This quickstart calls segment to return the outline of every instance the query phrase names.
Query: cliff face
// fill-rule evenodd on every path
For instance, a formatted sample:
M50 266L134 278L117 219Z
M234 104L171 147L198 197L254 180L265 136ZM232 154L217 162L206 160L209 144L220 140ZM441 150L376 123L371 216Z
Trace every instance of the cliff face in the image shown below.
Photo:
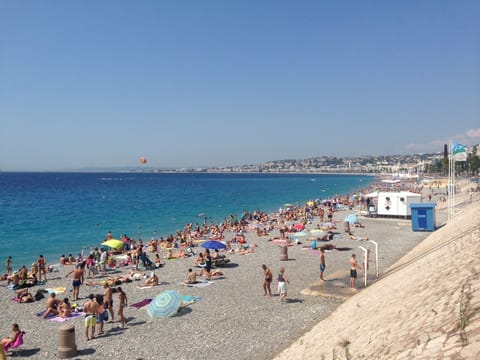
M398 262L383 278L354 296L343 304L328 318L321 322L279 355L276 359L430 359L480 359L480 206L479 201L466 205L458 215L428 237L418 246Z

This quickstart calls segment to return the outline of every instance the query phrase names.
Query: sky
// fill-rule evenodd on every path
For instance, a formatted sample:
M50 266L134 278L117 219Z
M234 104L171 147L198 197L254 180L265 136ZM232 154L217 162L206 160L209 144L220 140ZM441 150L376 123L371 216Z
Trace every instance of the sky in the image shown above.
M321 156L385 155L442 152L444 144L451 140L468 146L480 142L480 2L467 0L381 1L202 0L156 1L88 0L76 1L0 1L0 169L4 171L68 170L95 167L139 166L139 157L145 157L151 167L191 167L259 164L270 160L299 159Z

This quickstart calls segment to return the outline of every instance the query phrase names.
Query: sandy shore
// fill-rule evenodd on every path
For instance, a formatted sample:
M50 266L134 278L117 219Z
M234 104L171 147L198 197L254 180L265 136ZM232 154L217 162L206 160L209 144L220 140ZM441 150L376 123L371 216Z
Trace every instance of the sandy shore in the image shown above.
M45 300L22 305L12 301L13 291L0 285L2 337L9 335L11 323L17 322L23 330L27 332L22 350L17 358L40 359L54 359L57 348L57 337L59 326L66 324L75 326L76 342L79 351L76 359L271 359L291 345L299 337L335 311L343 302L334 298L304 295L301 291L318 281L319 269L318 252L303 248L309 241L294 247L289 247L289 261L280 261L280 247L266 240L279 234L277 230L268 237L257 237L253 231L247 235L249 242L257 245L253 254L245 255L228 255L231 261L230 266L220 269L224 274L223 278L213 280L213 284L205 287L187 287L180 284L186 275L188 268L193 266L193 259L167 260L165 266L156 271L161 281L169 283L152 289L140 289L138 281L122 285L128 296L130 304L153 297L165 289L176 289L180 294L198 296L201 300L182 311L180 316L167 319L150 319L144 308L138 309L129 306L125 313L129 319L127 329L120 328L119 323L106 324L106 333L87 342L84 335L83 319L74 319L59 323L38 318L34 315L45 308ZM379 244L379 269L382 274L431 233L412 232L410 220L360 218L365 227L354 231L359 236L367 236ZM327 267L325 275L346 271L351 252L361 253L357 246L372 246L362 242L349 240L340 226L338 232L331 243L338 247L351 249L344 251L333 250L326 255ZM291 282L288 288L288 301L282 304L277 297L264 297L262 288L263 276L260 266L263 262L270 267L275 275L283 265ZM69 288L72 281L63 277L72 267L64 267L58 272L49 274L48 287L62 286ZM307 358L305 349L297 349L296 342L281 358ZM80 296L84 298L90 293L103 293L102 288L81 286ZM354 302L360 296L375 288L382 288L381 281L360 292L341 306ZM341 222L350 211L340 211L334 217ZM446 212L439 209L437 216L440 223L446 220ZM338 340L337 330L329 327L328 332L332 339ZM115 275L127 272L127 267L111 272ZM348 286L348 277L344 278L344 286ZM233 238L233 232L225 235ZM115 307L119 300L115 295ZM339 322L338 327L346 325ZM271 287L276 289L276 283Z

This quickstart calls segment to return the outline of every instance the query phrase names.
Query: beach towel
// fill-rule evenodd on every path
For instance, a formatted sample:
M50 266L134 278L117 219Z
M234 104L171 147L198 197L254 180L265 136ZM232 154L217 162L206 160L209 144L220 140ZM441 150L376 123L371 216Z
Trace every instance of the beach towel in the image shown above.
M183 295L182 298L182 302L188 304L189 304L200 301L201 299L201 297L189 295Z
M49 314L46 319L49 320L57 322L63 322L67 320L72 319L78 318L83 316L86 314L83 312L73 312L69 317L65 318L63 318L54 314ZM42 311L35 314L38 317L42 317L45 311Z
M64 322L68 320L79 318L84 316L86 314L83 312L72 312L67 318L63 318L59 316L47 317L47 320L57 322Z
M205 287L215 283L212 281L207 280L203 280L193 284L189 284L181 283L184 285L190 287Z
M160 282L158 285L150 286L142 286L138 288L140 289L148 289L164 285L168 285L170 283L164 281Z
M134 307L138 309L149 304L152 300L151 298L147 299L147 298L143 300L136 303L129 305L132 307Z
M46 290L49 294L53 293L58 294L64 293L68 290L64 287L55 287L53 288L47 288Z

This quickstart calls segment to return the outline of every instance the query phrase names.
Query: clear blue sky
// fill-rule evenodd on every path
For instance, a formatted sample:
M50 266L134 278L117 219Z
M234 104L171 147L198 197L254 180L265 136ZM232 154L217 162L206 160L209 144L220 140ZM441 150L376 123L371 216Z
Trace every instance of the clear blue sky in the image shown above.
M353 1L224 1L96 1L0 1L0 170L45 170L72 169L94 166L138 166L140 156L145 156L152 167L206 166L256 164L271 160L331 155L339 156L396 154L442 151L442 144L451 139L467 144L480 143L480 1Z

